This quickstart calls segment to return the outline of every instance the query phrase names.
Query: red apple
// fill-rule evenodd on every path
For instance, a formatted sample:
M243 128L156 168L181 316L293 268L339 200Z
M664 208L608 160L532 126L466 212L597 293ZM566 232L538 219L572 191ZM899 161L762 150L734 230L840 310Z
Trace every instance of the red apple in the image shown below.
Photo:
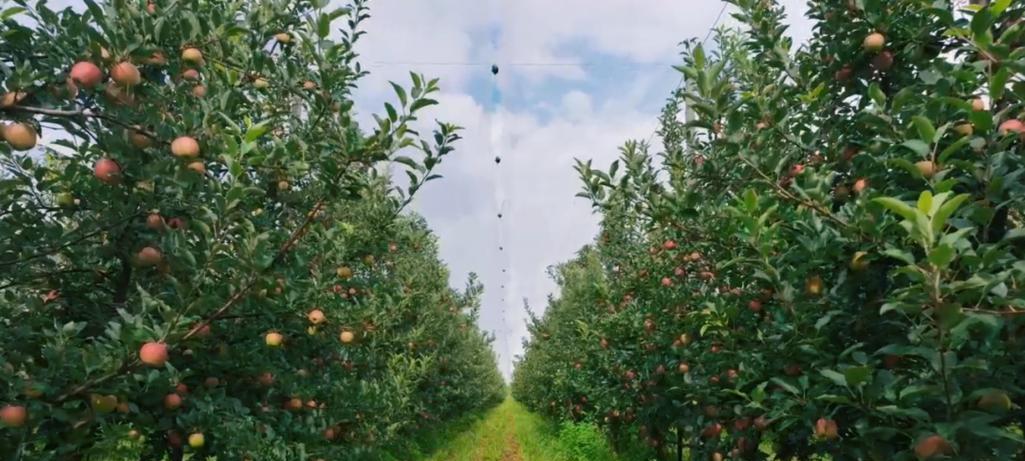
M132 63L127 61L123 61L112 68L110 72L111 79L123 87L129 87L137 85L142 82L142 78L138 68Z
M148 246L143 248L137 253L136 258L139 265L143 267L150 267L158 265L163 260L162 253L156 248Z
M171 149L172 155L182 158L194 158L199 156L200 152L200 147L196 139L188 136L182 136L173 140L171 144Z
M7 404L0 411L0 420L6 427L20 427L24 425L27 419L27 411L25 407L21 405Z
M121 169L117 162L108 158L100 158L94 165L94 176L103 183L114 185L120 183L121 179Z
M139 359L144 364L153 367L163 367L166 363L168 359L168 350L166 344L159 342L147 342L139 349Z
M100 84L103 79L103 74L100 68L91 62L86 61L82 61L73 65L70 71L70 79L75 85L87 88L92 88Z
M921 439L915 446L914 450L916 457L922 461L943 458L953 454L953 448L946 439L939 435L934 434Z
M27 123L13 123L9 125L0 125L0 134L4 140L6 140L13 150L20 151L26 151L35 147L38 140L37 132L33 126Z
M175 393L170 393L165 396L164 401L164 407L168 410L175 410L181 407L183 402L182 398L179 394Z

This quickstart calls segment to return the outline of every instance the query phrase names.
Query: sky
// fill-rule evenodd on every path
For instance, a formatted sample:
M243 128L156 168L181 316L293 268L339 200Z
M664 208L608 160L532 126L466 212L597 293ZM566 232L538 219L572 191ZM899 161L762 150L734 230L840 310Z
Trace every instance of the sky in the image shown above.
M527 334L525 305L542 315L549 295L557 295L557 287L548 275L548 267L570 259L596 236L598 221L588 201L574 196L582 187L573 168L574 158L593 159L596 166L605 167L618 156L618 148L628 139L648 140L654 132L662 105L681 78L671 66L679 62L680 41L705 37L718 17L720 26L735 26L729 6L720 17L724 2L716 0L370 0L371 17L363 26L368 33L358 45L362 63L370 72L356 92L356 108L363 126L373 127L371 113L383 113L383 102L395 100L389 81L408 84L410 70L440 79L440 104L423 112L421 132L428 132L434 119L463 126L462 139L438 171L445 178L429 183L416 197L413 209L424 216L440 240L441 257L451 270L450 286L462 289L469 273L477 273L485 287L479 326L497 337L493 345L503 374L508 378ZM779 0L789 13L790 35L799 44L810 35L810 22L804 18L805 0ZM82 0L51 0L50 8L85 8ZM491 74L492 63L498 66L499 74ZM336 7L346 1L333 0Z
M547 267L569 260L597 234L598 219L587 200L574 196L582 187L572 166L574 158L593 159L596 166L606 166L617 157L619 147L628 139L650 139L662 106L681 78L671 66L679 62L680 41L705 37L724 4L718 0L372 0L366 35L358 49L370 73L357 92L357 108L365 121L394 95L387 81L407 82L410 69L441 80L440 104L422 117L426 121L438 119L463 126L463 139L439 170L445 178L428 184L417 197L413 209L424 215L440 239L441 256L452 272L451 286L461 288L469 272L477 272L485 286L480 327L496 335L494 346L504 375L509 376L527 332L525 302L538 314L543 313L549 294L557 294L557 287L548 276ZM783 0L791 25L790 35L800 44L811 34L804 0ZM728 7L719 25L735 25ZM497 77L490 73L493 62L500 68Z

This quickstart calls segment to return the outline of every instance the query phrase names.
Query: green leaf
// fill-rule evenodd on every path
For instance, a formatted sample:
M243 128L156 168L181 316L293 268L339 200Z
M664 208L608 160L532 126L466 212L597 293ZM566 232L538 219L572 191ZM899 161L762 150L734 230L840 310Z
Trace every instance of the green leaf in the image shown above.
M930 147L927 143L920 140L907 140L900 144L900 145L909 149L913 151L924 159L928 155L930 151Z
M942 150L938 157L938 163L942 164L946 163L950 156L957 152L970 143L973 138L973 136L964 136Z
M855 387L867 382L871 379L873 369L868 366L859 366L855 367L851 367L844 370L844 377L848 386Z
M771 381L778 386L788 392L799 397L801 393L795 386L784 380L775 376L774 378L771 378Z
M924 214L930 213L932 207L933 201L933 196L930 190L925 190L920 193L919 198L917 202L917 207L920 212Z
M838 385L844 386L847 384L846 379L844 375L834 370L830 369L823 369L819 371L821 375L832 381Z
M913 123L918 131L920 139L924 142L928 144L935 142L936 133L936 129L928 118L920 115L917 115L912 118Z
M917 214L915 210L904 202L892 197L878 197L880 198L873 199L873 201L880 204L889 210L910 221L914 221Z
M970 194L960 194L945 202L934 215L932 218L932 229L934 233L939 233L944 229L949 218L964 202L970 198Z
M945 268L953 259L956 251L951 247L947 245L938 245L930 251L928 259L930 263L940 268Z
M868 91L870 96L875 104L881 108L885 107L887 98L879 86L877 82L872 82L869 87Z
M402 107L405 107L407 104L407 95L405 89L400 85L394 82L389 82L393 88L397 96Z
M329 15L322 13L319 18L318 23L318 36L322 39L326 38L330 33L330 28L332 19Z

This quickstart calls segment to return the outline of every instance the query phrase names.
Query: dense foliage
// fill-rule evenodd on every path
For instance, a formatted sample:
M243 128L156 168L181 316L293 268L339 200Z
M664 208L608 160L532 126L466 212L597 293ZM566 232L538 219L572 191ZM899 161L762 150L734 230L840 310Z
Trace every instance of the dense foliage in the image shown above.
M653 156L644 143L628 143L607 172L580 163L584 192L604 218L598 240L554 271L562 292L530 326L532 338L514 376L513 395L533 409L558 418L598 421L616 436L640 436L665 458L676 454L677 436L697 459L857 459L890 460L937 459L1004 460L1025 458L1021 427L1025 424L1025 261L1025 195L1023 141L1025 7L1005 0L956 9L948 1L864 0L810 2L815 35L797 51L784 35L782 8L768 0L733 0L743 31L720 33L714 54L690 43L679 68L686 82L665 107L660 132L665 151Z
M0 456L4 460L234 460L363 459L426 426L499 403L504 390L487 337L476 328L481 286L472 276L464 292L452 291L433 236L421 219L401 211L458 139L457 128L441 122L432 136L423 137L410 127L420 110L431 105L437 82L412 73L409 86L394 85L396 100L367 132L355 124L351 92L363 73L353 49L368 11L362 0L334 10L321 0L114 0L100 4L87 0L83 11L52 11L45 2L0 2L0 112L4 142L0 142ZM398 188L379 172L395 167L408 172L409 187ZM46 149L35 147L40 135L49 141Z

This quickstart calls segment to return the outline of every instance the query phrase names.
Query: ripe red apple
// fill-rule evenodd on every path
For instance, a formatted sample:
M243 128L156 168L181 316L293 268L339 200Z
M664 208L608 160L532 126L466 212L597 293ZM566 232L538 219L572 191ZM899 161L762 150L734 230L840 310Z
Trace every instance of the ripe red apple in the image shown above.
M200 74L198 70L194 69L185 69L181 74L181 79L189 81L198 81L200 78Z
M183 50L181 56L182 60L191 63L198 65L200 65L204 62L203 54L198 48L190 47Z
M13 150L20 151L26 151L35 147L38 140L36 131L34 127L27 123L14 123L7 125L0 125L0 135L6 140Z
M158 231L162 231L165 227L165 223L163 218L160 214L156 213L151 213L147 216L146 223L146 227L151 230Z
M283 344L284 339L283 335L277 332L271 332L266 334L265 338L265 342L267 346L272 347L279 347Z
M686 362L682 362L678 364L678 372L681 374L685 374L689 373L690 368L689 366Z
M293 397L286 401L284 406L286 410L295 411L300 411L303 407L303 401L297 397Z
M196 139L188 136L182 136L173 140L171 144L171 149L172 155L182 158L197 158L200 152L200 147Z
M791 177L795 177L801 175L805 170L805 166L802 164L796 164L791 167L789 174Z
M141 83L142 79L139 69L133 64L127 61L124 61L114 66L110 72L111 79L123 87L129 87L137 85Z
M147 65L162 66L167 64L167 58L165 54L160 51L156 51L142 61Z
M894 53L888 50L885 50L876 55L872 60L870 65L875 70L879 72L885 72L892 68L894 61Z
M845 65L840 69L835 72L834 78L837 82L844 83L848 81L852 78L854 72L853 68L848 65Z
M85 61L80 61L72 66L70 73L70 81L79 86L87 88L92 88L100 84L103 79L103 74L100 68L91 62Z
M648 318L644 320L643 325L645 331L648 332L653 332L657 327L657 326L653 319Z
M175 387L175 392L180 395L187 395L189 392L189 388L185 383L179 382Z
M763 306L761 301L757 299L751 299L753 300L749 301L748 306L749 310L756 313L761 312Z
M673 240L666 240L663 244L663 248L666 250L673 250L677 248L677 243Z
M771 421L767 419L764 415L756 417L753 423L755 428L759 431L764 431L770 425Z
M920 173L924 178L929 179L933 177L937 173L938 169L937 165L933 162L928 160L921 160L923 161L916 162L915 166Z
M1005 136L1009 134L1014 133L1019 135L1019 137L1025 137L1025 123L1017 119L1010 119L1001 123L999 127L998 131L1001 136Z
M27 411L25 407L21 405L7 404L0 411L0 420L6 427L20 427L24 425L27 419Z
M152 267L158 265L163 260L162 253L156 248L148 246L143 248L137 253L136 258L137 263L142 267Z
M191 171L192 171L201 175L206 175L206 168L204 163L200 161L195 161L187 164L186 168Z
M661 280L661 285L664 287L671 287L673 284L672 279L668 277L663 277Z
M355 340L355 336L353 332L349 330L345 330L340 333L340 341L344 344L350 344Z
M168 350L166 344L159 342L147 342L139 349L139 359L144 364L153 367L163 367L166 363L168 359Z
M864 192L869 187L869 183L867 179L863 178L858 178L855 182L852 188L855 194L860 194Z
M117 162L108 158L100 158L94 165L94 176L101 182L112 185L120 183L121 179L121 169Z
M986 111L986 105L985 101L981 98L975 98L970 101L971 102L972 110L977 112Z
M191 92L194 97L198 98L202 98L206 96L207 92L207 87L202 84L198 84L194 86Z
M708 439L718 439L722 431L722 425L716 422L708 425L704 428L701 434L702 437Z
M876 53L882 50L886 43L886 39L884 35L878 32L870 34L864 38L862 46L865 51L872 53Z
M178 230L185 229L187 225L185 219L178 217L173 217L169 219L168 218L167 223L168 227L174 230Z
M170 410L175 410L181 407L183 402L182 398L179 394L175 393L170 393L165 396L164 401L164 405L165 409Z
M323 323L326 321L326 317L323 311L315 308L308 312L307 317L310 322L315 325Z
M814 431L815 437L827 440L834 440L839 438L837 423L834 420L825 418L819 418L816 422Z
M188 443L191 448L196 449L202 448L205 444L205 438L204 434L200 432L189 434L188 439Z
M934 434L921 439L914 447L914 451L917 458L922 461L946 457L953 454L953 448L946 439L939 435Z

